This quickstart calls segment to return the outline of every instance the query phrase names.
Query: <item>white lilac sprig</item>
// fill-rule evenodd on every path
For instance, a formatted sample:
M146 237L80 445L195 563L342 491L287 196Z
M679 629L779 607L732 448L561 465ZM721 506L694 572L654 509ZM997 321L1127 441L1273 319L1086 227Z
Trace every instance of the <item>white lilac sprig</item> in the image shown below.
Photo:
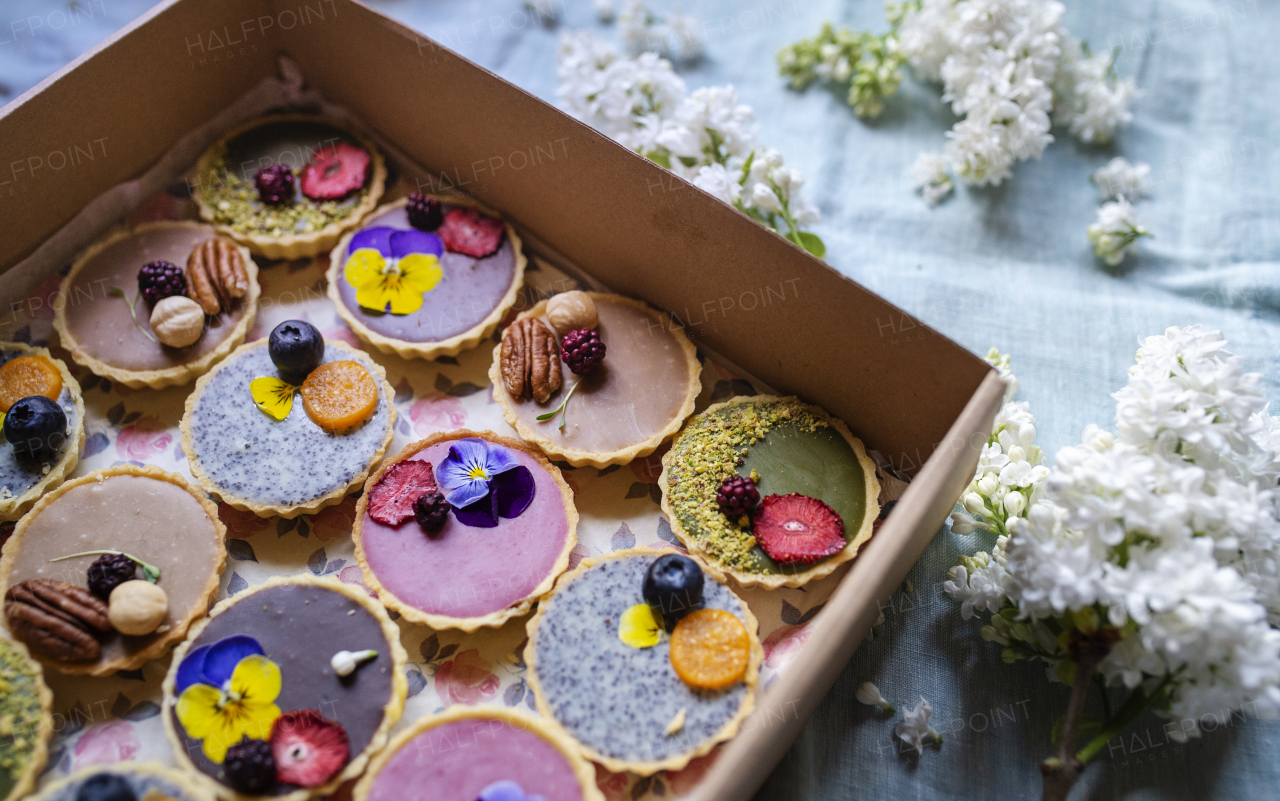
M1087 227L1087 239L1092 245L1096 256L1112 267L1117 266L1124 260L1129 251L1133 249L1140 238L1153 236L1138 218L1133 206L1126 198L1122 197L1116 200L1104 203L1097 209L1097 221Z
M949 172L970 185L996 185L1010 177L1017 162L1039 157L1054 138L1050 131L1054 123L1085 143L1106 143L1133 118L1128 106L1139 96L1133 79L1116 76L1113 54L1094 56L1061 25L1062 5L1051 0L922 0L886 6L889 31L879 36L826 25L817 37L787 46L778 55L779 69L793 88L802 89L817 81L848 87L848 101L859 117L875 117L883 110L883 99L897 92L904 62L923 81L943 84L942 98L961 119L947 134L943 150L917 162L911 173L912 183L932 206L950 192Z
M801 192L805 177L797 170L787 166L781 153L758 143L756 117L732 86L703 87L688 94L684 81L675 73L670 62L649 51L628 59L590 32L580 32L561 36L558 97L566 111L737 209L819 257L825 255L825 246L820 238L807 229L821 220L820 213Z
M621 37L631 55L649 52L686 61L694 61L703 55L705 42L700 23L697 19L678 10L673 10L664 17L655 13L641 0L625 0L617 17ZM613 18L612 12L607 17L597 11L602 21L611 22Z
M1005 450L986 449L952 530L976 533L990 549L962 559L950 572L943 589L961 605L962 618L990 612L981 638L1001 645L1006 662L1035 658L1047 663L1049 677L1074 685L1071 700L1058 730L1058 752L1043 764L1046 798L1064 798L1085 764L1145 711L1154 710L1177 720L1165 728L1174 739L1197 735L1202 717L1246 710L1266 718L1280 709L1280 573L1280 425L1268 414L1259 375L1245 372L1240 358L1227 351L1222 334L1191 325L1144 339L1125 386L1116 393L1115 433L1089 425L1080 444L1061 450L1049 475L1031 484L1030 506L1023 514L1000 517L999 486L984 480ZM1077 750L1084 699L1094 685L1102 690L1103 717ZM1113 708L1107 688L1127 693L1125 701ZM1009 401L997 421L997 432L1009 417Z

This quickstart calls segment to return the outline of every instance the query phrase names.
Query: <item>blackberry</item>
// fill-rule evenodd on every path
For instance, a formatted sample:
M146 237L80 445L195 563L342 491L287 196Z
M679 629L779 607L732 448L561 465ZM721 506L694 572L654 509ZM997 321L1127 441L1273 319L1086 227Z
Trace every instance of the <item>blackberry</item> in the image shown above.
M595 330L588 328L581 328L566 333L561 340L562 356L572 372L578 375L589 375L605 359L606 347Z
M749 477L733 475L724 480L717 491L716 497L717 503L722 513L732 521L736 521L745 516L750 517L755 511L760 501L760 496L754 481Z
M269 205L279 205L292 201L295 197L295 178L293 172L285 165L272 165L261 169L254 175L254 181L260 201Z
M415 192L409 194L406 209L410 224L417 229L429 232L437 230L442 224L444 219L444 211L442 205L434 199Z
M187 294L187 284L183 270L173 263L163 260L157 260L145 264L138 273L138 284L140 292L148 304L153 305L164 298Z
M227 751L223 765L228 785L238 792L249 795L264 795L276 784L276 763L271 745L264 740L246 738L231 746Z
M87 571L88 589L93 595L107 602L111 593L118 585L135 578L137 564L130 558L122 554L107 554L101 556L91 564Z
M432 491L419 496L414 503L414 515L419 525L429 534L440 530L447 520L450 505L439 491Z

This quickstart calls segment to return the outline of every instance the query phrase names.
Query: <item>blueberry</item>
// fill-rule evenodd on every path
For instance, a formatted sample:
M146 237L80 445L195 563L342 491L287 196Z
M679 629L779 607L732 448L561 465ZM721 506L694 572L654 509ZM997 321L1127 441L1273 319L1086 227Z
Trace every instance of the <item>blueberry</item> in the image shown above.
M37 457L51 455L62 447L66 440L67 420L65 412L56 402L46 397L37 395L20 399L11 406L4 419L3 432L5 438L19 456Z
M137 796L128 781L119 775L108 773L103 773L92 776L79 787L75 797L76 801L137 801Z
M320 363L324 353L325 344L323 337L317 329L307 322L296 320L288 320L275 327L269 338L269 351L272 361L284 377L292 383L300 384Z
M703 606L704 574L699 565L687 556L676 554L666 554L655 560L648 569L643 583L642 592L644 599L654 611L660 614L667 632L672 631L679 620L689 613Z

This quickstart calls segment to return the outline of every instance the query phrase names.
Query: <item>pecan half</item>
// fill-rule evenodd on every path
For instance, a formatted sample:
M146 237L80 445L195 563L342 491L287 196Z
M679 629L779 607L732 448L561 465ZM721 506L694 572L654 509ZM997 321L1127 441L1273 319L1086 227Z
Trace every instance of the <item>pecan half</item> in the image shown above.
M233 242L221 237L213 237L197 245L188 257L187 270L188 296L200 304L206 315L215 315L230 308L233 300L244 297L248 291L248 274L241 251Z
M4 609L8 627L15 637L49 658L64 662L87 662L99 659L100 645L93 632L112 632L107 605L87 591L69 583L48 579L31 579L13 586L6 592Z
M504 333L500 354L501 370L504 385L510 395L516 399L531 397L539 404L549 399L561 386L562 379L558 344L554 334L541 320L534 318L524 318L513 323Z

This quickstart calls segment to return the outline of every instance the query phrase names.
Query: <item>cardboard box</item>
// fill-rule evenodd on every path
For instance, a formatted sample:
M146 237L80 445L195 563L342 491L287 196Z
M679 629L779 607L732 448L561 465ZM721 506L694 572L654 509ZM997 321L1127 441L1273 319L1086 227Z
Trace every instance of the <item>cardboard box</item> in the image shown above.
M144 173L174 144L277 70L277 54L290 55L313 86L434 173L435 187L470 192L517 223L530 248L557 265L582 271L600 284L670 311L699 347L726 360L782 393L794 393L829 410L913 482L895 510L859 557L825 608L797 660L760 696L755 718L728 744L698 790L699 799L749 798L792 742L892 594L942 523L970 478L1004 388L987 364L744 216L545 103L407 28L351 0L169 0L0 111L0 201L6 231L0 239L0 298L8 305L43 281L71 254L38 250L47 239L71 223L61 240L86 245L102 232L75 215L107 189Z

